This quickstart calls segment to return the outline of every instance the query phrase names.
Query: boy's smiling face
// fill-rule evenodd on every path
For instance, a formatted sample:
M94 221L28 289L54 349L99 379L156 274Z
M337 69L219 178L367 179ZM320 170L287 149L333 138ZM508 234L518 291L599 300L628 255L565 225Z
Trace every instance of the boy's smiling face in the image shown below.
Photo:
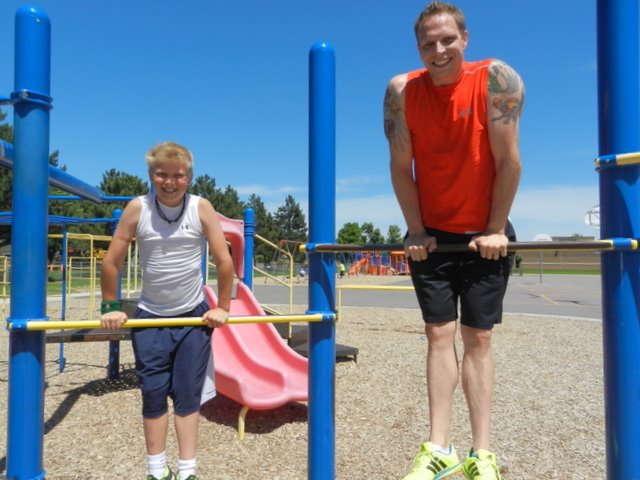
M158 200L164 205L171 207L179 206L192 179L186 167L180 161L165 161L158 163L151 173L150 178L156 193Z

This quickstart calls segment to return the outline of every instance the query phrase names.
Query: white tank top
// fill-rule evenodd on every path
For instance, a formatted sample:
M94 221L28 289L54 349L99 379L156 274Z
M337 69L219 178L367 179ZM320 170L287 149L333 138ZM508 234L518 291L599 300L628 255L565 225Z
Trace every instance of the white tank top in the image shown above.
M186 204L183 215L175 222L170 223L162 219L157 210L154 193L139 197L142 206L136 232L143 275L143 285L139 307L156 315L163 316L173 316L192 310L204 300L202 266L204 243L203 227L198 213L199 196L186 194L185 199ZM182 205L172 208L159 204L165 218L173 219L177 217L182 209Z

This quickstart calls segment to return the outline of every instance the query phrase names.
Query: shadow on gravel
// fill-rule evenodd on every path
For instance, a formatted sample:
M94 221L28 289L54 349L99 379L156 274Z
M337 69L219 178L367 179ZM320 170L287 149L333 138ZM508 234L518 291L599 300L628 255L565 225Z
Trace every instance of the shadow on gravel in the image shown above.
M303 423L307 421L308 415L308 409L307 405L297 402L292 402L277 408L268 410L250 410L247 415L245 429L246 433L264 434L272 432L286 424L293 423ZM238 423L238 416L242 406L234 401L218 393L216 397L203 405L200 412L202 417L208 421L227 426L236 430Z

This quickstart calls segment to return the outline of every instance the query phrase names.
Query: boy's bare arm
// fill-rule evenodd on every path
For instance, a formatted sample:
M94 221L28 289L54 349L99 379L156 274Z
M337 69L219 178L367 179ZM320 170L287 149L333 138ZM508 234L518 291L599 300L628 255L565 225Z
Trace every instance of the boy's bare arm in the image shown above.
M136 229L140 214L141 207L140 200L135 199L128 204L123 213L102 263L101 285L102 291L102 298L107 301L116 300L118 296L118 279L120 270L124 263L128 248L135 235Z
M233 286L234 270L233 262L227 244L223 231L217 219L217 215L214 208L208 200L201 198L199 205L199 213L203 225L205 236L208 242L210 252L216 266L218 279L218 306L228 312L231 304L231 295Z

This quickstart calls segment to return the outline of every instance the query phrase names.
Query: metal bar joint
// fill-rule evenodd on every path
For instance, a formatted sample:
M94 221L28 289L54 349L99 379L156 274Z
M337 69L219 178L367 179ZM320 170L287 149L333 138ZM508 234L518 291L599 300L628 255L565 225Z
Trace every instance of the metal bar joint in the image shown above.
M14 105L23 102L32 103L46 108L50 110L53 108L52 103L53 99L49 96L38 92L23 89L11 93L10 97L0 96L0 105Z
M629 152L631 153L602 155L595 159L596 171L601 171L607 169L622 167L626 167L640 164L640 152Z
M335 322L337 317L336 312L330 311L310 310L310 309L305 311L305 314L310 315L322 315L322 318L321 322Z
M637 251L638 247L638 240L633 238L616 237L611 239L612 244L614 250L619 251Z
M49 321L50 317L46 316L39 318L27 318L29 319L22 318L18 318L8 317L6 320L6 329L9 330L25 331L29 330L28 325L29 321Z

